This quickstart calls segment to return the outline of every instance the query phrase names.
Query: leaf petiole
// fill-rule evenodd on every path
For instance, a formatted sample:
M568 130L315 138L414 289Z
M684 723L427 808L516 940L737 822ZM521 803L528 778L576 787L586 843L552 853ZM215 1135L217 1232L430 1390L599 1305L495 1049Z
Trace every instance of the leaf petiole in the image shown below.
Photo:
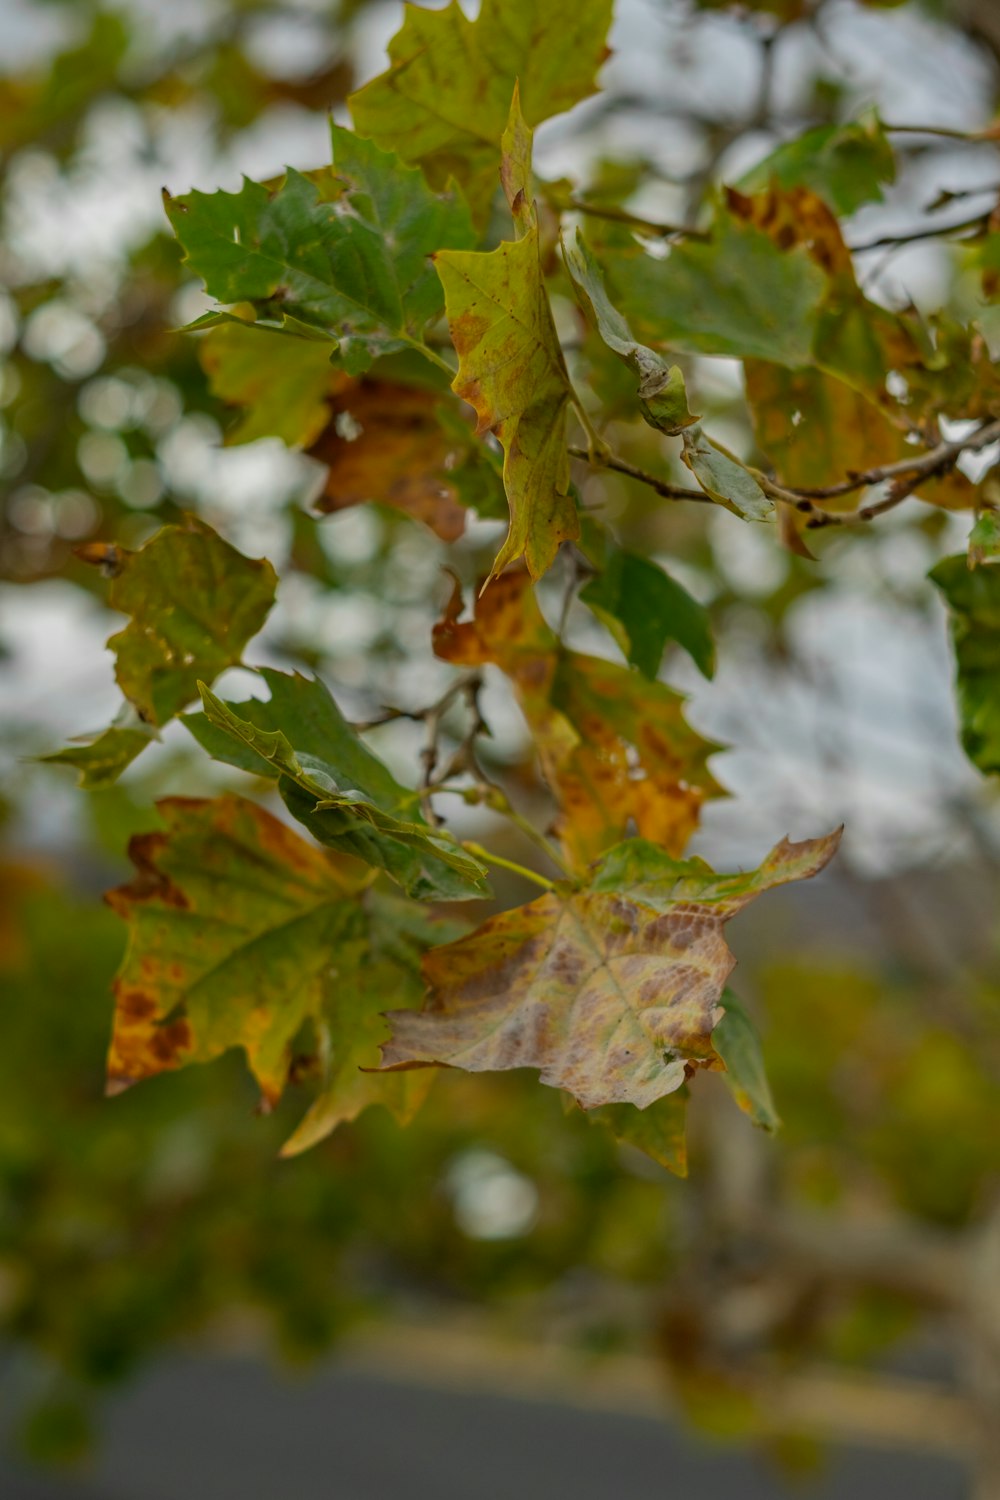
M548 891L554 890L557 883L520 864L493 853L474 841L462 841L462 849L489 864L510 871Z

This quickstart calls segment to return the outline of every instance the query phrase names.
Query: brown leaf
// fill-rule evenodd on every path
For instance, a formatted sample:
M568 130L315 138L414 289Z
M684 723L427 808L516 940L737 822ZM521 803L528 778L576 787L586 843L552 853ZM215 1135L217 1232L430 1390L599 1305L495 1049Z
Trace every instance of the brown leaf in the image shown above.
M328 475L316 508L327 514L368 501L390 505L425 523L445 541L453 541L463 534L466 513L447 474L462 457L462 446L440 423L437 414L441 396L419 388L377 380L345 381L331 401L332 418L308 453L328 466Z
M678 861L643 839L621 844L598 864L587 889L558 888L525 906L496 916L468 937L425 954L424 969L430 988L424 1011L389 1013L394 1034L381 1053L386 1070L444 1064L475 1072L537 1067L541 1082L568 1090L585 1109L628 1103L644 1109L681 1086L693 1066L721 1067L710 1037L721 1016L722 990L735 962L723 935L723 924L768 888L815 874L833 858L841 832L796 844L783 840L755 872L717 876L702 860Z
M527 574L519 570L504 573L477 602L474 620L460 622L461 592L457 585L445 615L433 631L436 655L462 665L497 664L512 680L537 746L543 772L560 807L556 831L570 859L581 868L624 836L632 824L640 834L680 854L697 825L703 800L720 792L706 761L717 747L701 738L684 720L682 695L627 668L562 648L538 609Z

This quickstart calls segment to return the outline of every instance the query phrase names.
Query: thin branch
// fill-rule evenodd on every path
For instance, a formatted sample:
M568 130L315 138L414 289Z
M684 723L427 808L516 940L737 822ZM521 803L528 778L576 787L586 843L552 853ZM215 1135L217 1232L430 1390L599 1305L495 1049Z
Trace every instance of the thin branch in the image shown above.
M707 495L702 491L667 483L646 471L613 454L595 462L586 449L570 445L568 450L571 457L590 463L592 467L599 469L603 468L629 476L646 485L663 498L678 501L687 500L704 503L712 503Z
M983 230L988 226L989 213L983 213L956 223L940 225L929 225L919 229L898 234L888 234L862 244L848 246L852 254L862 254L889 247L894 248L967 230Z
M688 225L651 220L616 206L593 204L571 195L555 206L565 210L571 210L608 221L625 224L648 236L661 238L682 237L706 241L710 238L708 232Z
M915 124L891 124L883 121L882 128L888 134L925 135L969 143L998 144L997 126L991 126L979 131L968 131L951 127Z
M864 471L851 473L847 479L837 484L819 488L799 488L794 492L804 500L819 500L830 499L881 483L899 476L915 476L918 482L945 472L952 467L963 452L976 452L1000 439L1000 420L995 420L984 425L968 437L944 442L920 456L900 460Z

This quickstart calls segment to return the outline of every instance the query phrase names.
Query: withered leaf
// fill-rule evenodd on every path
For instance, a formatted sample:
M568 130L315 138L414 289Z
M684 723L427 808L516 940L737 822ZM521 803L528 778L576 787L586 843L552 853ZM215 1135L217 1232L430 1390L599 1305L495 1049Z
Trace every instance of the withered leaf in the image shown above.
M768 888L817 874L833 856L840 839L839 830L823 838L777 845L756 871L721 876L699 859L679 861L646 840L631 840L614 848L596 865L585 888L559 887L525 906L494 917L469 936L429 952L423 961L430 992L424 1011L389 1014L393 1036L383 1049L383 1067L391 1069L444 1065L475 1072L527 1067L539 1069L540 1082L567 1090L585 1109L628 1103L644 1109L681 1086L692 1066L720 1066L711 1034L722 1017L722 991L735 962L723 935L724 924Z
M463 446L464 429L444 426L438 416L442 398L430 390L386 381L367 380L344 382L331 402L331 419L308 451L310 456L327 465L329 470L316 508L327 514L368 501L392 506L425 523L445 541L453 541L464 532L466 511L450 474L467 459L473 436L470 428Z
M540 612L526 573L517 570L505 573L478 599L474 619L461 623L461 593L456 587L444 618L434 629L434 649L440 657L461 665L496 664L511 678L537 746L542 769L560 808L556 829L568 857L580 868L623 838L632 823L641 835L680 853L697 825L703 801L720 790L706 763L716 747L693 731L683 717L684 697L671 689L616 664L562 648Z

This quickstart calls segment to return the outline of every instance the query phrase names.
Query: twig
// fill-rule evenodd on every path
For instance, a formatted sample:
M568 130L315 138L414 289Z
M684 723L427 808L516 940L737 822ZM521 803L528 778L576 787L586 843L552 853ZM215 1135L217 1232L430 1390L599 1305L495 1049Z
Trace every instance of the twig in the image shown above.
M901 247L913 243L966 230L987 228L989 214L984 213L953 224L926 226L920 229L898 234L888 234L862 244L848 246L852 254L863 254L880 249Z
M689 225L677 224L651 220L616 206L593 204L571 195L555 205L601 219L625 224L648 236L661 238L682 237L705 241L710 237L708 232Z
M666 483L648 472L613 454L609 455L595 463L586 449L570 445L568 450L571 457L577 458L589 463L596 468L604 468L627 475L646 485L662 497L671 500L689 500L697 502L712 503L707 495L702 491Z

